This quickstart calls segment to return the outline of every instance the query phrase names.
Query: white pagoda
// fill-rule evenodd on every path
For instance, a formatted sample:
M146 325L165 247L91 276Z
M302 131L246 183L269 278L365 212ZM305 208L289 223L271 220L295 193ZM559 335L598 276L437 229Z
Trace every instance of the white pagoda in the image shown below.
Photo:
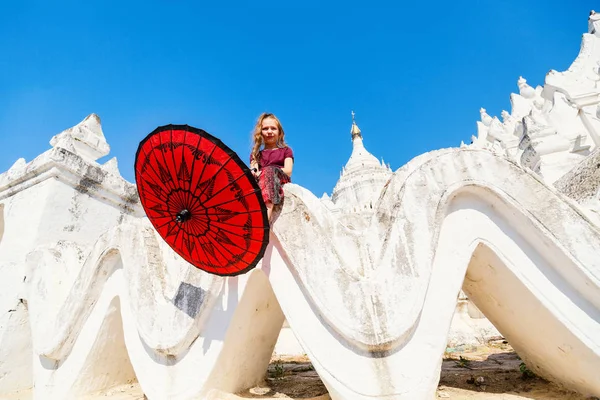
M391 167L385 164L383 160L381 162L365 148L361 131L355 121L355 113L352 111L352 124L351 128L352 148L351 156L341 171L340 177L333 190L331 197L324 193L321 199L331 211L337 214L340 220L350 227L358 229L361 222L368 220L363 217L373 214L374 208L382 188L392 175Z

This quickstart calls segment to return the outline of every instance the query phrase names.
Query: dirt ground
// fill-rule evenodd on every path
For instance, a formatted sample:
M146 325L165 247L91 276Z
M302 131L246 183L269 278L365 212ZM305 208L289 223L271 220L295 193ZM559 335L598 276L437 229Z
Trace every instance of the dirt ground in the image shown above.
M590 399L559 387L538 377L528 374L528 370L510 346L501 339L485 346L449 348L445 354L437 394L438 399L467 400L517 400L522 399L545 400L590 400ZM277 399L330 400L326 389L307 357L280 357L274 356L266 373L264 382L259 386L238 394L230 394L214 391L210 393L207 400L241 400L250 398L269 399ZM105 392L87 396L83 400L141 400L146 399L137 383L117 387ZM10 397L2 397L3 400L31 400L31 392L23 392Z
M478 400L491 399L513 400L522 399L549 400L583 400L589 398L562 388L532 374L507 342L499 340L484 346L463 348L453 352L448 348L444 358L440 380L437 392L437 397L459 400L468 399Z
M588 398L564 389L531 374L511 347L502 339L483 346L461 347L455 349L449 348L445 354L437 393L437 397L458 400L482 400L486 399L497 400L514 400L523 399L546 400L583 400ZM306 357L273 357L264 384L229 399L261 398L266 399L284 398L320 400L329 399L327 391Z

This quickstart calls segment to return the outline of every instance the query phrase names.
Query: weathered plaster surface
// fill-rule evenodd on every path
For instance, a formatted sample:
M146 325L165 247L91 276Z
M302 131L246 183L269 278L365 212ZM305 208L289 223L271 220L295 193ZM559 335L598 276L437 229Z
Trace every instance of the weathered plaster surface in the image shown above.
M36 395L42 398L70 398L137 379L149 398L192 398L211 388L235 392L258 382L263 376L284 318L265 277L260 270L236 280L228 280L201 273L179 258L160 241L150 224L142 220L133 224L122 224L102 235L84 260L80 260L80 250L76 244L61 242L53 246L41 247L29 255L28 303L32 330ZM73 264L79 265L74 282L66 281L55 271L63 271ZM109 375L92 371L111 371Z
M4 287L0 292L0 346L0 391L12 391L32 387L31 344L31 335L24 285L27 275L25 268L25 256L39 245L65 240L77 241L83 250L97 240L99 234L123 221L143 215L135 187L117 174L105 171L103 167L90 158L90 154L102 155L89 146L86 158L55 143L54 147L28 163L21 158L6 172L0 175L0 206L2 210L2 237L0 241L0 273ZM71 129L80 132L96 131L96 139L101 131L98 119L90 117ZM73 280L76 264L69 264L63 275L67 280ZM99 139L93 145L106 148ZM62 143L68 139L64 133Z
M579 164L553 184L560 191L571 198L579 202L599 198L600 190L600 149L597 149Z
M590 394L600 393L596 372L600 366L600 266L596 250L600 244L600 233L581 212L535 175L487 151L445 150L423 162L411 172L395 174L381 198L368 230L360 235L346 230L327 215L327 209L310 193L295 184L286 187L286 204L274 227L273 252L270 257L273 286L288 321L335 399L383 398L406 399L433 398L451 319L464 276L476 276L481 265L472 261L482 246L487 247L503 262L494 266L505 274L516 275L522 289L514 294L505 282L494 282L493 273L483 285L494 288L487 298L470 284L467 293L486 314L538 373ZM551 326L557 334L530 335ZM539 306L516 311L517 304L534 304ZM315 238L312 246L308 246L308 238ZM337 369L336 365L353 365Z

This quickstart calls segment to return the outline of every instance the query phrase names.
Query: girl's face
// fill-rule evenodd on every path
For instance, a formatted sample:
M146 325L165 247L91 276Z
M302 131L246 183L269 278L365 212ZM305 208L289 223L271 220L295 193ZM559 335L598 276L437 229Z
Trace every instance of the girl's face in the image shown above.
M262 130L261 134L262 134L263 141L266 147L276 147L277 143L279 139L280 133L277 122L272 118L265 118L262 122Z

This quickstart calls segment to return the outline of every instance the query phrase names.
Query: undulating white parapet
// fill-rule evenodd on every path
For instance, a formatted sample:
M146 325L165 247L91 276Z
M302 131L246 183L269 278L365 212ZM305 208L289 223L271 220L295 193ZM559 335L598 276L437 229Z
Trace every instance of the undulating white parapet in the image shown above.
M123 223L102 235L87 254L75 243L63 241L51 246L42 246L28 256L28 277L26 287L33 346L34 398L76 398L86 394L137 380L148 399L184 399L201 398L213 389L232 393L253 386L262 380L283 322L283 315L265 274L258 269L240 277L226 279L201 272L177 256L159 237L146 220L139 220L128 224ZM62 275L55 272L68 269L78 271Z
M356 122L352 113L353 119L351 128L352 150L350 157L343 169L330 197L325 193L320 199L321 203L331 212L330 217L336 219L348 229L357 230L365 229L369 220L376 212L375 205L380 195L393 173L390 167L370 153L363 142L363 135ZM464 296L458 303L448 339L449 345L455 345L484 343L491 338L499 335L497 330L486 318L475 311L471 301ZM283 330L276 349L284 354L303 354L304 350L294 339L288 328Z
M343 226L330 210L309 192L293 184L286 187L287 201L274 226L274 233L260 268L240 277L223 279L200 272L174 254L144 219L132 219L104 232L91 246L65 240L39 246L28 255L22 292L29 314L35 398L72 398L137 379L149 399L188 399L209 397L212 389L232 393L259 383L264 373L285 316L334 399L386 398L432 399L456 301L464 280L465 292L508 339L534 371L586 393L598 394L598 383L593 378L599 364L599 268L594 250L600 243L597 229L579 213L578 207L532 173L485 150L454 149L428 153L412 161L394 174L375 207L376 212L359 232ZM571 232L579 232L580 240L573 239Z
M587 394L600 395L600 261L597 251L600 246L600 230L583 216L578 207L532 172L486 150L453 149L434 152L417 158L394 174L375 208L376 212L365 229L353 231L342 225L312 193L296 185L286 185L286 203L274 226L273 246L264 259L270 270L271 281L286 318L334 399L432 399L437 386L442 358L457 297L464 281L465 292L508 340L531 368L541 375Z

